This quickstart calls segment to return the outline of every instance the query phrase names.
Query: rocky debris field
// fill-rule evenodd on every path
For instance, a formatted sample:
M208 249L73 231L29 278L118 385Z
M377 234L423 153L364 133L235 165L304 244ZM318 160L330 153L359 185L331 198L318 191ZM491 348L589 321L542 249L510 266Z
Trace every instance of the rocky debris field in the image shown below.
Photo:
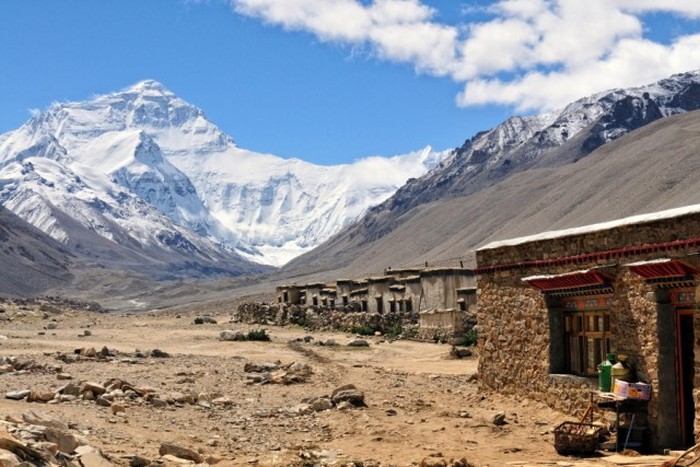
M525 398L512 399L479 391L476 375L477 357L454 358L448 345L326 332L313 334L300 327L269 327L264 330L230 322L231 311L223 307L135 313L97 313L81 309L42 309L40 304L4 302L0 307L0 466L45 465L96 467L111 465L259 465L416 466L659 465L662 459L613 455L584 459L558 456L553 447L553 428L570 417ZM246 338L230 340L223 337L223 331Z

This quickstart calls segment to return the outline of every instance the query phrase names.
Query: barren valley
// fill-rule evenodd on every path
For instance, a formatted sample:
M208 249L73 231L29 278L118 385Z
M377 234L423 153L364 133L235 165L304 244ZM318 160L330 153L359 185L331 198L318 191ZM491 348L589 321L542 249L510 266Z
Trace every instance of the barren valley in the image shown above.
M271 341L221 341L221 330L245 333L253 328L229 321L235 310L235 302L155 312L102 313L9 302L0 305L0 394L0 451L26 452L8 440L51 455L48 460L75 466L213 464L228 465L507 466L659 465L669 457L609 454L583 459L559 456L553 448L553 430L559 423L576 418L527 399L527 393L516 399L480 392L476 378L478 358L450 359L450 345L391 339L380 336L365 337L368 347L346 345L358 336L339 333L310 333L299 327L267 327ZM214 322L194 324L196 316L210 316ZM0 465L13 465L12 456L0 456Z

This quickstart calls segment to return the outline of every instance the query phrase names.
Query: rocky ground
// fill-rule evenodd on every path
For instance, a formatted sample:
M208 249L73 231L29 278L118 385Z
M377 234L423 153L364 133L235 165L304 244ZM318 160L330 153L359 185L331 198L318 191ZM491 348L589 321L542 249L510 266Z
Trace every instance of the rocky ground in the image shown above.
M191 464L244 465L480 466L581 465L661 465L664 456L633 457L607 454L587 459L559 456L553 448L553 430L560 422L575 419L524 398L515 400L479 391L476 379L477 358L450 359L450 346L402 340L392 341L378 335L364 339L368 345L348 345L356 336L334 333L309 333L299 327L267 328L271 341L242 341L253 328L229 322L232 304L169 311L109 314L30 303L5 303L0 303L0 439L0 466L17 465L24 459L35 464L56 464L97 467L113 464L134 466ZM196 325L195 318L204 315L211 317Z

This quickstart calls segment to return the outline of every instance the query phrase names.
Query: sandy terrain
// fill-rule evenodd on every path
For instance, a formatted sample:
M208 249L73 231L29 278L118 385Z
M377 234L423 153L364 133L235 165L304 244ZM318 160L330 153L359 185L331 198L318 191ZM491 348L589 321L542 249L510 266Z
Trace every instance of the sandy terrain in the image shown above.
M477 359L449 360L449 346L409 341L388 341L377 335L368 339L370 347L356 349L345 345L353 336L336 333L313 333L314 342L334 338L339 346L322 346L297 340L310 334L300 327L268 328L271 342L220 342L219 333L224 329L248 331L248 326L229 323L230 309L207 310L219 323L195 325L192 319L203 310L185 310L132 314L97 314L80 311L44 312L33 306L20 309L13 305L3 305L11 321L0 321L0 357L16 356L19 361L35 361L31 369L0 374L0 394L26 389L52 393L68 382L94 381L102 384L115 377L142 388L151 388L160 404L143 396L116 400L125 410L116 412L91 400L41 403L0 399L1 418L17 421L29 410L64 421L91 445L100 448L111 462L127 466L135 454L149 460L158 460L160 443L178 443L225 465L383 465L450 465L450 461L465 458L474 466L585 465L659 465L664 458L611 455L585 459L558 456L553 447L553 427L573 418L526 399L512 400L493 394L480 394L475 379ZM313 371L305 381L295 384L249 384L250 373L243 372L246 362L306 363ZM339 386L351 383L364 392L366 406L308 412L307 406L299 406L305 398L328 396ZM75 349L94 348L99 352L105 345L115 356L104 359L87 357L68 363ZM181 401L183 394L197 395L200 400L218 402L201 404ZM494 426L493 417L504 410L506 424ZM170 355L159 359L145 354L156 348ZM55 319L56 329L45 329ZM134 356L137 349L147 356Z

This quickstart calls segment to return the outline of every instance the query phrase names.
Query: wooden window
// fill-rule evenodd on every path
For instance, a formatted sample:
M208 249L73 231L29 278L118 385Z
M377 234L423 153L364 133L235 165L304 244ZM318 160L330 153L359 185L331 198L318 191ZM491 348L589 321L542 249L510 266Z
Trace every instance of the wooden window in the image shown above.
M611 349L610 323L609 310L611 295L598 295L596 296L572 297L563 300L564 316L564 332L567 369L570 373L582 375L597 375L597 365L602 362L606 355Z

